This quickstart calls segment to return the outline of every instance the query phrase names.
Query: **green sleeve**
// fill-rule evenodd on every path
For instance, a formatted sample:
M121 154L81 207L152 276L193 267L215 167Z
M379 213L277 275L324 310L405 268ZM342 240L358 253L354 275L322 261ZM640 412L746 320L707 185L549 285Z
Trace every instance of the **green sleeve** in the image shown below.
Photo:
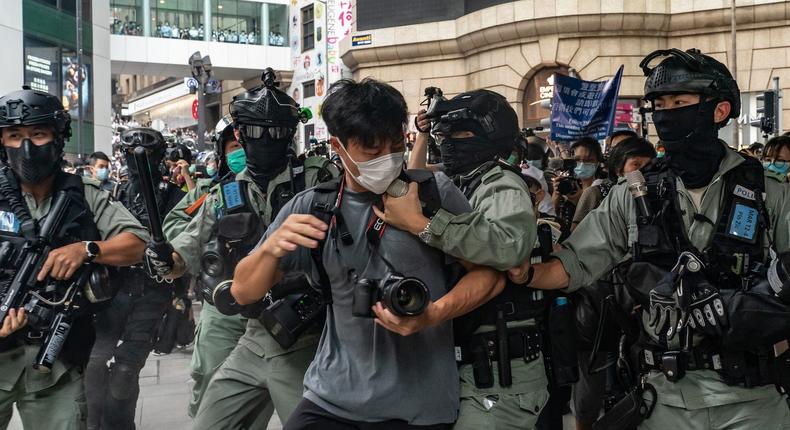
M208 191L208 188L198 185L196 188L188 192L170 212L166 216L163 223L163 229L166 239L171 240L180 234L190 221L192 217L186 213L186 210Z
M769 212L769 216L772 222L772 235L775 249L778 253L787 252L790 248L790 187L786 182L766 177L765 181L766 185L766 206Z
M474 208L471 212L455 216L444 210L440 210L433 218L430 228L431 235L429 244L452 256L477 264L493 267L498 270L506 270L518 265L530 256L536 237L536 220L526 183L511 172L504 172L504 174L483 182L475 191L470 202Z
M168 237L172 246L185 262L188 272L196 276L200 270L200 258L203 246L209 239L212 228L216 220L213 208L215 203L215 196L212 192L206 199L199 209L184 227L182 231L173 238Z
M598 207L602 199L602 195L598 186L592 186L583 191L582 196L581 196L575 212L574 213L573 223L577 224L581 222L588 213Z
M636 237L636 228L633 201L625 185L618 185L613 188L598 208L590 212L563 243L563 248L554 254L561 262L570 279L568 290L573 291L586 285L590 285L618 264L629 251L629 246Z
M111 199L109 192L101 190L96 186L92 184L86 184L84 187L84 193L85 199L90 209L94 216L94 220L103 240L107 240L121 233L128 232L133 234L146 243L149 239L149 234L147 229L120 203Z

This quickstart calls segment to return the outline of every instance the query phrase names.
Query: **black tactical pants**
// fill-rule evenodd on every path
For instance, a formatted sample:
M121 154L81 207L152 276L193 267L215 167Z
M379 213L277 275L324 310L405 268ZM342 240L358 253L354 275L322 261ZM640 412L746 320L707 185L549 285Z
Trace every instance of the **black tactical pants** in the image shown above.
M165 286L149 286L131 294L122 289L114 299L109 307L96 316L96 341L87 367L85 380L88 411L88 430L119 430L134 429L135 408L139 392L138 378L156 339L157 329L172 300L172 289Z

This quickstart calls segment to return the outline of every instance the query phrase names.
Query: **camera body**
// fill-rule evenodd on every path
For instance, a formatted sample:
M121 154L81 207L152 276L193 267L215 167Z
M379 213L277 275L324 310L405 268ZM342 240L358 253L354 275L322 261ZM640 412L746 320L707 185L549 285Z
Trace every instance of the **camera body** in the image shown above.
M319 292L311 290L307 292L290 294L273 302L259 316L260 321L282 348L287 349L291 347L304 332L319 320L325 318L326 302Z
M389 273L381 279L370 279L364 278L356 282L353 293L352 314L357 317L374 318L375 316L371 308L379 301L394 314L400 316L416 316L422 314L427 307L430 300L430 293L426 285L419 279L394 273Z
M558 175L558 179L557 190L560 194L565 196L574 194L578 192L580 188L580 184L574 173L575 164L575 160L571 159L562 159L562 167Z

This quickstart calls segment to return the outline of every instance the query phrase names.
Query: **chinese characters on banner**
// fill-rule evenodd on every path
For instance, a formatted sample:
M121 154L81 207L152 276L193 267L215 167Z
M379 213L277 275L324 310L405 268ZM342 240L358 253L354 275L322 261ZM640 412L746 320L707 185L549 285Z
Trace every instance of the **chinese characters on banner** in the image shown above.
M557 141L572 141L587 136L600 140L608 136L614 124L616 105L623 68L622 64L614 77L604 82L586 81L559 74L554 76L554 87L551 108L551 139Z

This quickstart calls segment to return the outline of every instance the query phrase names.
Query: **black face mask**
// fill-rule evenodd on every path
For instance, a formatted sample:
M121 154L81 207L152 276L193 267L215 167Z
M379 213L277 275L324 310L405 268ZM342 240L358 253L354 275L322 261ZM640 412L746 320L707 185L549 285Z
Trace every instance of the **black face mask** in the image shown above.
M653 119L660 141L664 145L668 165L676 174L680 176L687 188L699 188L709 184L719 167L721 161L725 154L725 149L718 139L718 127L714 121L714 114L718 101L710 100L698 104L672 109L657 110L653 114Z
M21 180L23 182L31 184L37 184L49 177L58 169L61 155L60 147L54 141L41 145L36 145L29 139L24 139L21 146L17 148L5 147L9 166Z
M440 146L442 161L445 173L449 176L453 176L468 173L486 162L494 160L497 155L500 155L501 149L496 147L494 143L487 139L479 136L473 136L464 138L453 138L447 137L442 140Z
M288 163L289 157L290 139L284 140L274 139L269 136L267 132L260 138L255 139L244 137L242 134L244 148L246 155L246 161L247 171L250 175L255 183L265 192L269 181L277 176L284 170Z

